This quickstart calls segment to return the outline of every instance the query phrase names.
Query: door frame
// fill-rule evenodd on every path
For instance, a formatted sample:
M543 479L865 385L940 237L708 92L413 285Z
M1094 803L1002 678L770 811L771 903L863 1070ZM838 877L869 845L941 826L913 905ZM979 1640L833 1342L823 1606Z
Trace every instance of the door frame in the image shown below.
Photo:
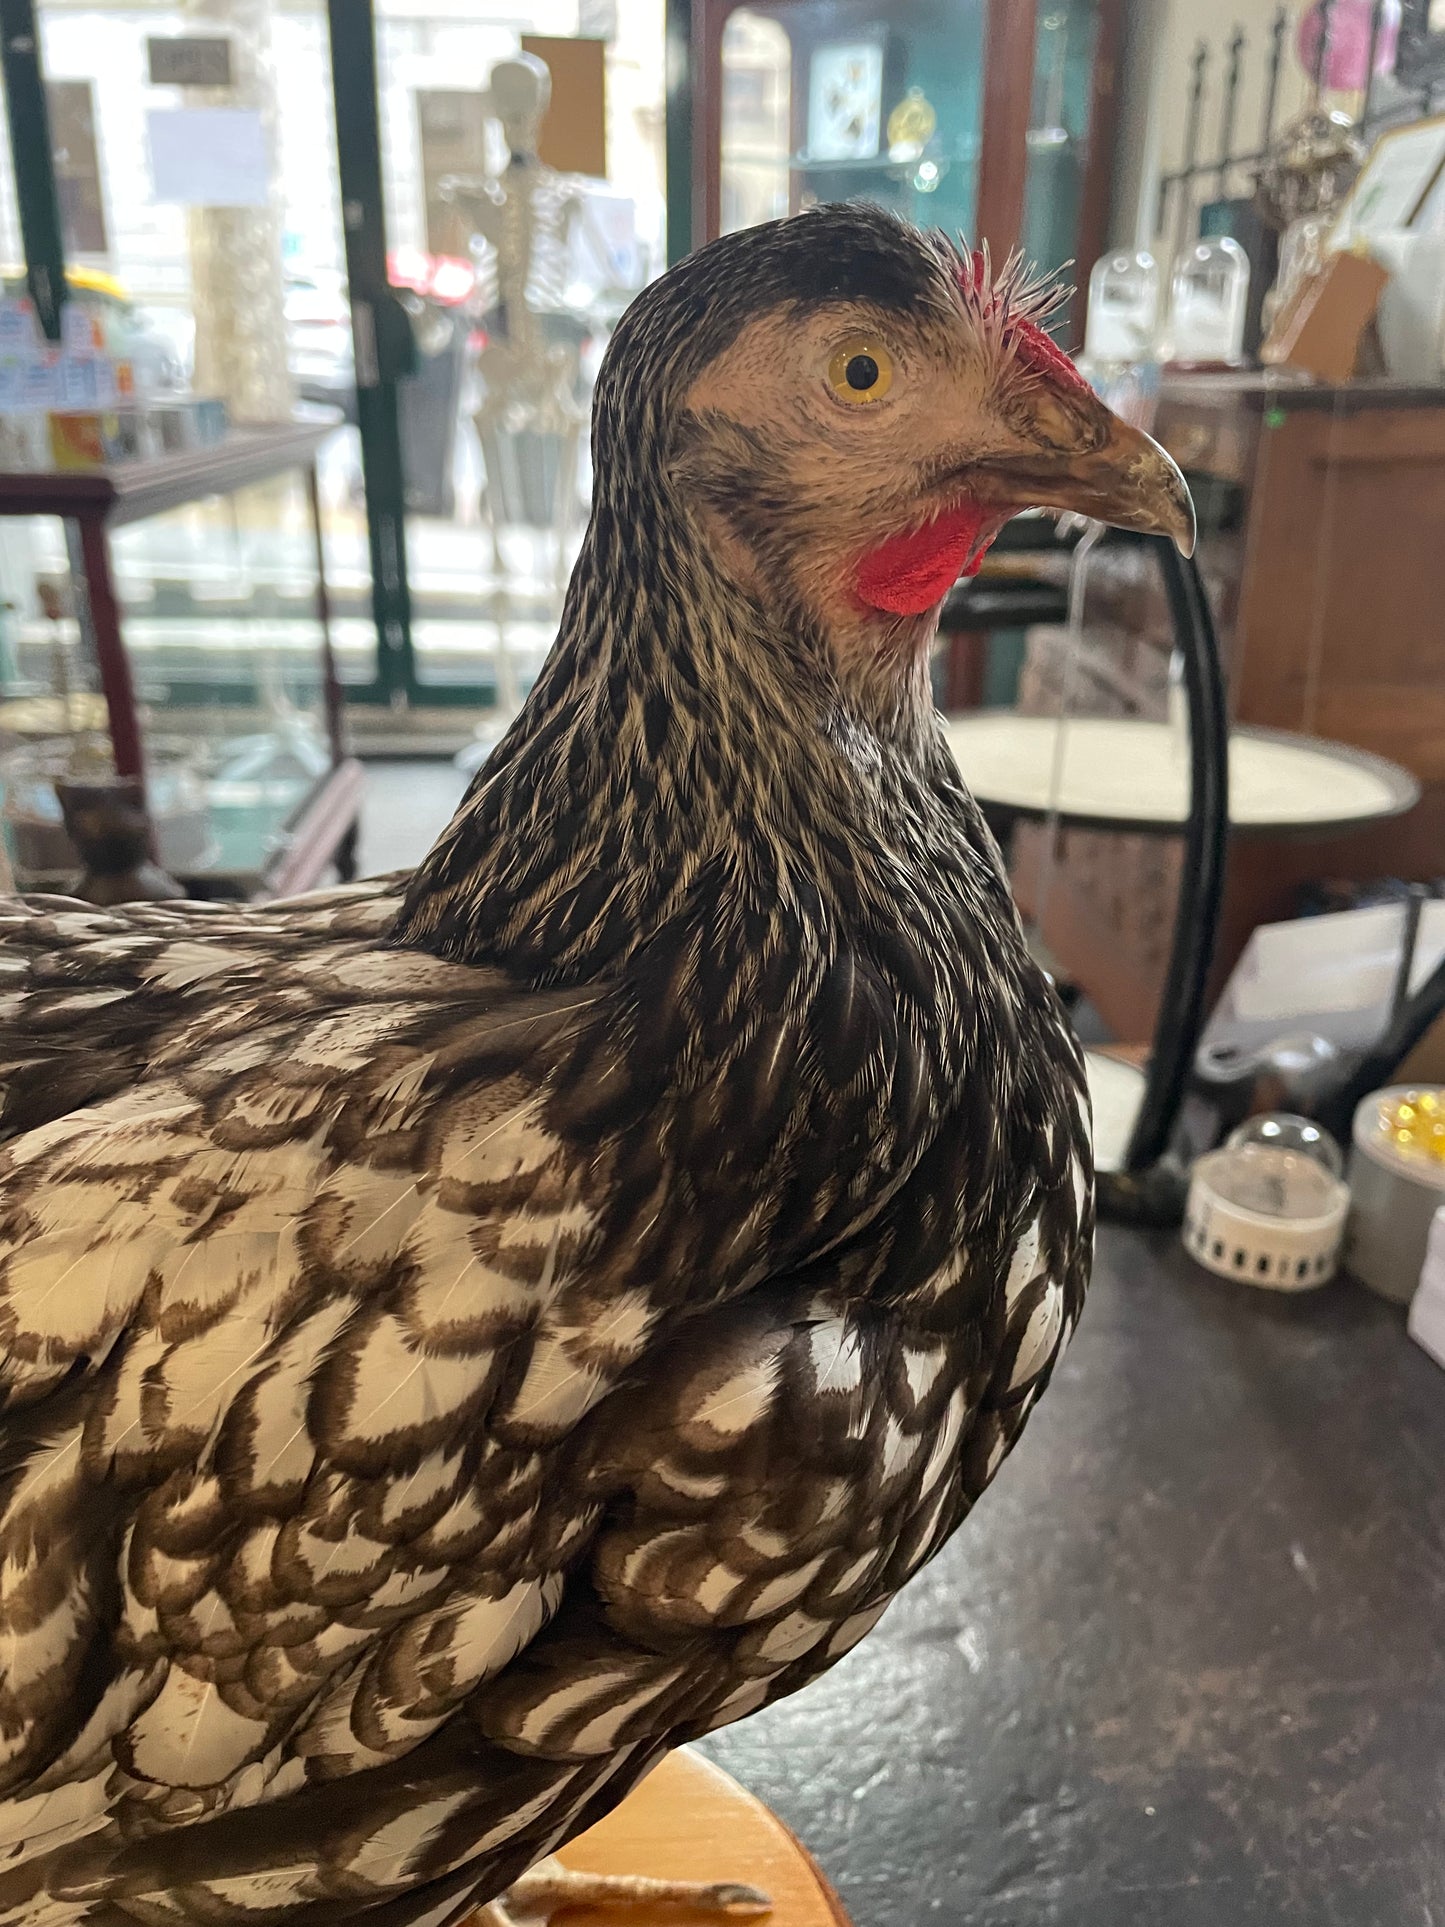
M29 292L45 337L58 342L61 334L61 313L67 294L63 238L35 0L0 0L0 64L3 74L13 168Z
M347 693L403 709L414 699L416 676L407 557L405 491L401 449L399 382L416 364L409 323L388 282L374 10L373 0L326 0L343 233L352 324L353 355L377 647L375 682Z

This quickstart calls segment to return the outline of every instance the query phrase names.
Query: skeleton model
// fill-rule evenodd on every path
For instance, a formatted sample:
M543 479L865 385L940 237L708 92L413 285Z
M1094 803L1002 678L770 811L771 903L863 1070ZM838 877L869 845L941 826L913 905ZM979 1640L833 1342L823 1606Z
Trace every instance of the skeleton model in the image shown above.
M486 498L496 578L505 591L507 567L500 540L519 435L525 432L558 439L558 455L551 494L554 580L558 595L565 583L567 533L575 512L579 447L587 412L575 395L576 353L570 344L549 341L544 317L565 312L568 251L572 228L582 209L581 197L536 154L540 128L550 100L551 78L544 61L524 53L495 65L486 102L500 123L510 159L500 176L448 178L440 191L469 221L479 261L479 287L490 311L487 342L477 362L483 390L474 417L486 472ZM520 706L514 664L507 646L504 619L498 629L498 707L507 720Z

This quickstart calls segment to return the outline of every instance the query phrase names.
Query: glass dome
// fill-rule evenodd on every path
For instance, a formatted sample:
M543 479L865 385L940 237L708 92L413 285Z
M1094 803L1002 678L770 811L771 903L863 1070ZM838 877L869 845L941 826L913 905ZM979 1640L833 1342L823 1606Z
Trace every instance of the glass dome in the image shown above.
M1186 363L1234 364L1242 358L1250 275L1249 260L1242 247L1230 237L1220 236L1196 243L1187 250L1176 265L1172 280L1169 336L1173 360Z
M1100 258L1090 274L1086 328L1085 357L1092 362L1129 362L1147 359L1154 351L1159 315L1161 276L1152 255L1144 252L1117 252Z
M1261 1146L1308 1156L1324 1167L1336 1179L1343 1173L1343 1158L1340 1148L1331 1135L1311 1119L1293 1113L1275 1112L1252 1117L1234 1131L1226 1141L1226 1150L1238 1150L1253 1146Z

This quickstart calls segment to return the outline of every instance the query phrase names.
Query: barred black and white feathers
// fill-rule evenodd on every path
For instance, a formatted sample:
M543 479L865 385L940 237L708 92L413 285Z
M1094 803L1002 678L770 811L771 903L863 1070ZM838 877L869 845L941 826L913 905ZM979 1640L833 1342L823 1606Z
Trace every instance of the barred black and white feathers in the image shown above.
M933 341L951 296L940 252L881 214L832 210L705 251L639 300L617 336L599 393L598 502L554 656L524 713L418 875L257 909L156 904L100 913L52 898L8 905L0 931L0 1921L32 1923L447 1923L609 1807L666 1748L795 1690L850 1648L964 1516L1017 1436L1081 1307L1092 1235L1087 1110L1080 1061L1049 987L1027 957L991 844L926 706L926 620L838 631L779 541L745 563L686 482L730 424L686 399L758 309L813 315L862 299ZM758 481L794 458L750 429Z

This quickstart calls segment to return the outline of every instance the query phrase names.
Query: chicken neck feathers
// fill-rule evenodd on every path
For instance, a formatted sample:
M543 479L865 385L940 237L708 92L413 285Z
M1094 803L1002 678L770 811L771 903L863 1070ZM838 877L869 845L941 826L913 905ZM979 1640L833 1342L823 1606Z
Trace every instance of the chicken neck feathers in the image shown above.
M418 874L251 910L176 904L100 912L49 898L7 904L0 922L0 1915L29 1927L447 1923L599 1814L666 1748L796 1689L844 1654L963 1517L1017 1436L1081 1308L1091 1228L1087 1103L1077 1049L1021 938L991 843L916 684L888 708L841 691L801 611L757 609L712 570L647 467L666 460L664 405L719 297L704 281L647 345L659 383L643 395L625 355L598 408L640 418L627 459L599 463L599 501L556 651L522 716Z

